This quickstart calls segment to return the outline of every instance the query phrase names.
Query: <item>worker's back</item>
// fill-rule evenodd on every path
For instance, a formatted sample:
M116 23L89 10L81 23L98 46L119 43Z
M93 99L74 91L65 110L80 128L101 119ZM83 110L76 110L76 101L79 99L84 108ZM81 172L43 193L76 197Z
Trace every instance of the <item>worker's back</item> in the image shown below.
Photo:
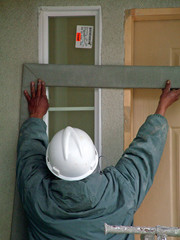
M31 218L32 218L31 231L34 237L31 239L104 239L111 237L104 235L104 223L107 222L113 224L131 225L133 218L135 202L134 201L134 192L121 175L115 168L108 168L103 175L96 173L83 180L74 182L69 182L61 180L51 180L47 177L43 179L39 186L37 183L34 187L33 197L25 201L29 203L26 210L31 209L32 213ZM118 239L117 235L111 239ZM117 182L119 178L121 181Z
M67 181L59 179L55 179L48 169L45 160L47 144L46 128L44 122L40 119L30 119L26 121L21 129L18 147L18 160L17 175L18 185L21 197L29 222L29 232L30 240L50 240L69 239L80 240L84 239L88 240L101 239L122 239L133 238L132 235L104 235L104 222L113 225L132 225L133 221L133 216L151 185L158 166L165 142L168 127L166 119L159 115L152 115L147 120L140 130L137 137L115 167L106 168L102 174L95 173L84 179L79 181Z

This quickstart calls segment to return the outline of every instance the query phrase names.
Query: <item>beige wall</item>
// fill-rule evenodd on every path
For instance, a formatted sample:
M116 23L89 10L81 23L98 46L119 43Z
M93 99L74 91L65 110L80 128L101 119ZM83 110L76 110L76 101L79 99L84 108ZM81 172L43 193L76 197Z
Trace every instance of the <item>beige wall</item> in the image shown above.
M124 10L132 8L178 7L180 7L180 0L132 0L42 0L1 0L0 3L0 85L0 114L1 118L0 123L0 176L0 240L9 240L10 238L13 203L15 180L16 154L16 148L18 132L21 88L22 67L23 63L38 63L38 23L37 25L38 16L37 11L39 6L77 6L100 5L102 8L102 22L103 26L102 47L102 64L106 65L117 64L123 64L124 52L123 46L124 18ZM123 120L122 115L122 101L123 97L122 91L116 90L103 90L102 95L102 101L103 153L106 157L104 160L104 166L115 163L119 157L123 147L122 140L123 133L122 124Z

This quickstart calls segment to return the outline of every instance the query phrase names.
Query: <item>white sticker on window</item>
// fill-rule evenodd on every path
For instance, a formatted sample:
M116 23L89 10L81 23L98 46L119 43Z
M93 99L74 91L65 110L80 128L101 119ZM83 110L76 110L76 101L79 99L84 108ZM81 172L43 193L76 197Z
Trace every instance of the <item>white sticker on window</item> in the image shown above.
M76 32L76 43L75 47L78 48L85 48L89 49L92 48L93 38L93 26L85 26L77 25Z

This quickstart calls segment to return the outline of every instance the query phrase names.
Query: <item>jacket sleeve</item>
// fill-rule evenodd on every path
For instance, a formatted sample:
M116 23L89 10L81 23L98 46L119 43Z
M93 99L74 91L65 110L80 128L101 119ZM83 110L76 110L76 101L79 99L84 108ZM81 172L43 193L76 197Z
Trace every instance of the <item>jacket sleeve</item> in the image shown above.
M162 116L158 114L154 114L149 116L139 130L136 137L130 145L129 147L124 153L122 157L119 161L116 166L117 169L126 180L129 185L133 190L135 198L135 204L136 202L135 211L139 207L145 196L151 186L160 161L166 140L167 136L168 128L168 124L166 119Z
M47 143L48 145L48 140L46 132L46 125L43 120L35 118L31 118L25 121L20 130L18 142L17 153L17 169L16 174L17 178L17 182L20 194L23 202L27 189L32 189L36 187L40 184L42 180L49 172L46 166L46 160L45 162Z

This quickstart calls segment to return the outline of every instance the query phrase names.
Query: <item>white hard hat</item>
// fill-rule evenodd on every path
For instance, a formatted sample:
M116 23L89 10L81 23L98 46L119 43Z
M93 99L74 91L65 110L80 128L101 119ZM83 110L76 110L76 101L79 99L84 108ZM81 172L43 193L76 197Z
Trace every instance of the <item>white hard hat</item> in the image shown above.
M93 173L96 168L98 164L98 154L96 149L91 139L86 132L77 128L68 127L56 133L49 144L47 149L46 156L46 162L49 169L53 174L62 179L70 181L80 180L88 176Z

